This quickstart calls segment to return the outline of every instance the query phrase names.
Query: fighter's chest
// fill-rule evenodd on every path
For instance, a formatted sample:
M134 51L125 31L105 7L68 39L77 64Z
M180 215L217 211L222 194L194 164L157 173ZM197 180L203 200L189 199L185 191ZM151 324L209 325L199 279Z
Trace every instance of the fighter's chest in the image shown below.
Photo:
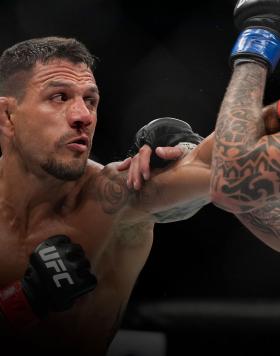
M14 222L8 219L0 219L0 286L8 283L22 277L27 267L29 261L29 257L33 250L43 241L55 235L65 235L69 237L73 243L77 243L82 246L88 258L93 262L96 257L104 247L103 246L110 237L110 219L105 218L99 214L93 215L90 220L85 212L85 214L78 213L66 216L53 215L42 219L35 224L29 224L25 222L24 226L19 222Z

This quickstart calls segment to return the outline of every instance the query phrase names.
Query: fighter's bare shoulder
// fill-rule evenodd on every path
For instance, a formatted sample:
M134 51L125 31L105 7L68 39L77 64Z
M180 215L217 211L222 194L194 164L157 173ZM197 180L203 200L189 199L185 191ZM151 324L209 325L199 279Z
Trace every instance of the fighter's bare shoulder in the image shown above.
M129 197L129 191L127 187L126 180L126 173L118 171L117 167L120 162L113 162L106 165L105 166L93 161L89 160L87 167L87 179L86 179L88 187L87 188L89 194L100 203L104 212L108 214L112 214L119 213L122 208L127 204Z

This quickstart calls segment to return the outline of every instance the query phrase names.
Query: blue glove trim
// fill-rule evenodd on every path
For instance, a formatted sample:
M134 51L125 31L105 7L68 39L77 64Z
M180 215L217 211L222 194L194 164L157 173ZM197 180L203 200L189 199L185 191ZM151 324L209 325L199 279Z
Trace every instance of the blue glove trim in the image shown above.
M257 57L261 58L270 65L271 72L274 70L280 58L280 37L273 33L265 29L261 28L249 28L241 32L232 50L231 54L231 58L236 57L245 57L246 55L249 57Z

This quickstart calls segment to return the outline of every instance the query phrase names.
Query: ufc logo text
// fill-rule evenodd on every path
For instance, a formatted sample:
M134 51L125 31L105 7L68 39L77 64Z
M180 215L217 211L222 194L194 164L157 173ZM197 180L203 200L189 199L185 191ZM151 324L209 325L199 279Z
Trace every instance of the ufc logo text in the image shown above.
M63 280L67 280L69 284L74 284L74 282L70 275L67 271L67 269L59 255L55 246L51 246L43 249L39 251L40 258L45 262L45 266L49 269L49 268L53 268L57 273L53 275L53 279L55 284L58 288L62 287L60 281Z

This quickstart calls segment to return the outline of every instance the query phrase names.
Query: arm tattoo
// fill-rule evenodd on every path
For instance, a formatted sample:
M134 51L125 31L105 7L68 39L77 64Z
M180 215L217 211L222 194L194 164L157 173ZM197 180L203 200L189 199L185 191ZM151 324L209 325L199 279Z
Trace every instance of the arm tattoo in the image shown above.
M213 157L213 166L211 181L212 190L215 194L220 192L227 202L239 207L240 212L246 212L269 201L276 193L280 192L280 164L274 157L280 157L280 134L265 136L265 129L261 114L261 110L264 88L266 80L266 71L264 67L252 63L248 64L237 65L219 113L215 132L216 138Z
M139 191L132 191L127 188L125 176L109 168L105 167L100 175L95 180L94 189L96 198L100 201L102 208L105 213L112 214L116 213L127 204L130 204L138 206L142 206L143 211L149 212L149 208L153 209L156 200L162 200L164 205L166 204L162 198L163 196L162 190L158 184L152 181L151 181ZM187 219L193 215L206 204L209 203L209 199L204 197L200 197L196 199L177 206L173 208L158 212L153 214L157 222L169 222Z
M110 170L110 168L105 167L102 173L96 178L95 183L95 195L100 202L102 207L103 211L108 214L113 214L119 211L128 201L129 193L126 183L125 177L121 174Z
M157 224L158 223L166 223L184 220L188 219L198 212L203 206L209 203L209 199L201 198L188 202L187 204L176 207L160 212L154 213L153 215L156 219Z

